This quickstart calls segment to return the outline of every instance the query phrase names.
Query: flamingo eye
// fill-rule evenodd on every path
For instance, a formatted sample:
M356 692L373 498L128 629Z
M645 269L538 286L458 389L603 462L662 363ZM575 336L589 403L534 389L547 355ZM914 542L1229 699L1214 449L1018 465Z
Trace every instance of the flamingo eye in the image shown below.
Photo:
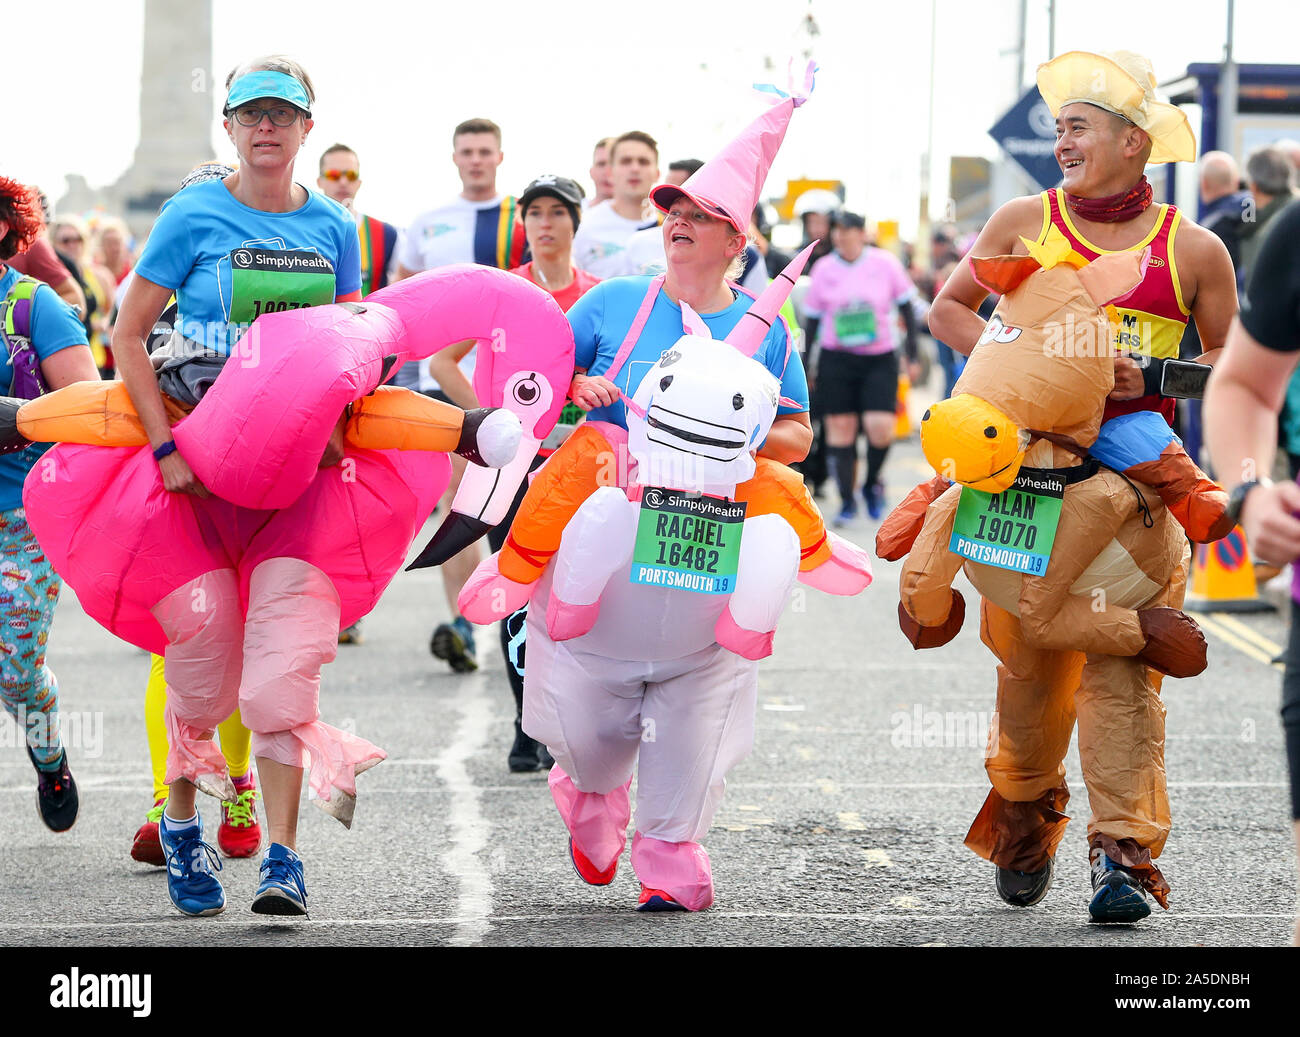
M664 377L660 380L659 387L661 391L666 391L672 382L674 380L672 374Z
M742 410L745 404L745 402L742 394L738 393L733 396L732 403L733 409L737 411Z
M516 401L524 406L528 406L536 402L540 396L540 388L534 378L530 376L527 380L518 383L513 390L513 394Z

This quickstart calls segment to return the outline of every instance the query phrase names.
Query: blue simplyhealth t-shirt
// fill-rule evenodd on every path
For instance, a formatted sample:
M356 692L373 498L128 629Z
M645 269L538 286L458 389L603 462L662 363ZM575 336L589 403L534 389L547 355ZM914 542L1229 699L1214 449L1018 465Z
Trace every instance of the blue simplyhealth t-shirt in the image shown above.
M183 189L165 203L153 227L136 269L139 276L176 292L178 313L176 328L189 339L225 355L261 313L329 303L360 288L360 252L356 225L343 206L315 192L307 192L307 202L296 210L281 213L263 212L238 202L221 180L209 180Z
M619 350L646 295L651 277L629 276L602 281L576 302L567 313L576 340L575 367L586 368L588 376L605 375ZM662 353L683 337L682 310L661 289L640 336L613 382L631 398L645 375L657 363ZM778 319L770 328L754 358L781 381L781 394L799 405L779 407L779 415L808 411L808 393L805 373L799 355L791 349L787 364L787 337L784 322ZM740 294L729 307L714 314L700 314L714 339L725 339L754 301ZM609 406L589 411L588 420L608 421L626 428L625 404L620 400Z
M43 360L64 349L87 343L84 326L74 310L47 285L40 284L33 295L31 314L31 344L38 357ZM22 507L22 490L25 476L50 444L34 444L18 452L0 456L0 512ZM7 352L0 348L0 394L7 393L13 376ZM8 265L0 279L0 300L7 296L22 274Z

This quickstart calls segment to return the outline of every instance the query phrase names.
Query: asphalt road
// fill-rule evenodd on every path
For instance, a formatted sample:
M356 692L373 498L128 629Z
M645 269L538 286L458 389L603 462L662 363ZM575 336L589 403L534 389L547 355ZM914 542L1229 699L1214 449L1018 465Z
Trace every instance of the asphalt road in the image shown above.
M755 753L736 769L708 840L717 891L715 907L698 915L641 915L632 910L639 889L626 859L612 887L588 888L575 877L543 774L511 775L505 766L513 711L493 630L479 628L479 673L456 676L427 652L429 631L446 614L438 573L401 574L365 627L365 644L343 647L325 675L323 717L386 748L389 759L361 777L353 830L304 805L300 837L310 897L311 919L271 923L247 910L258 877L255 859L225 862L226 912L210 919L185 919L167 900L162 872L129 859L130 841L152 799L141 713L148 658L87 620L70 592L61 603L49 648L67 713L89 713L91 723L70 756L83 798L79 822L68 834L50 834L34 816L34 776L10 724L0 720L0 945L622 945L1078 945L1089 946L1284 945L1294 916L1296 864L1289 826L1278 704L1280 672L1266 661L1286 632L1277 613L1214 621L1209 669L1200 678L1166 682L1168 770L1175 826L1160 862L1173 887L1170 909L1131 927L1097 927L1087 921L1086 796L1075 751L1068 760L1072 821L1059 855L1056 884L1041 905L1028 911L1004 906L993 890L993 867L963 848L962 838L987 789L981 762L985 725L994 700L994 665L972 617L952 645L915 654L896 628L897 566L878 562L876 583L856 600L809 592L793 603L778 632L775 655L762 666ZM915 443L896 448L888 470L892 501L925 474ZM925 744L924 725L936 713L950 729L946 745ZM860 517L846 535L870 545L875 525ZM217 803L201 804L211 838L218 820ZM915 746L904 735L919 714L923 728Z

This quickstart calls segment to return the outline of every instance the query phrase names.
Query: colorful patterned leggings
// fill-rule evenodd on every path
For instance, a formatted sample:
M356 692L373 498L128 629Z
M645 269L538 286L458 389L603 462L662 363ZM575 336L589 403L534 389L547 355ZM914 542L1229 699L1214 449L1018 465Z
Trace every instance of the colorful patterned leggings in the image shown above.
M55 676L45 663L47 641L62 582L47 560L28 525L23 508L0 512L0 652L0 693L6 712L23 728L36 763L43 770L56 770L63 752L58 726L58 686Z

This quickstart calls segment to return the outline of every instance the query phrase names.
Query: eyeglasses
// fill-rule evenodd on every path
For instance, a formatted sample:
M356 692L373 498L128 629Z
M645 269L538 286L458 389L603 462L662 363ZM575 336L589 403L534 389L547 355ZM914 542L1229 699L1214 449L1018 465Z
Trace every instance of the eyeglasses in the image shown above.
M722 222L717 218L694 207L684 209L674 206L666 213L666 220L673 220L679 219L706 225L711 223Z
M234 110L232 114L239 124L246 127L258 127L262 121L263 116L269 116L273 125L280 127L287 127L296 122L301 113L296 107L286 105L269 108L261 108L254 105L245 105Z
M55 243L59 245L66 246L75 245L84 243L84 238L79 235L60 235L55 239Z
M351 183L359 179L359 173L354 170L343 170L329 169L322 172L322 177L330 181L335 182L345 179Z

